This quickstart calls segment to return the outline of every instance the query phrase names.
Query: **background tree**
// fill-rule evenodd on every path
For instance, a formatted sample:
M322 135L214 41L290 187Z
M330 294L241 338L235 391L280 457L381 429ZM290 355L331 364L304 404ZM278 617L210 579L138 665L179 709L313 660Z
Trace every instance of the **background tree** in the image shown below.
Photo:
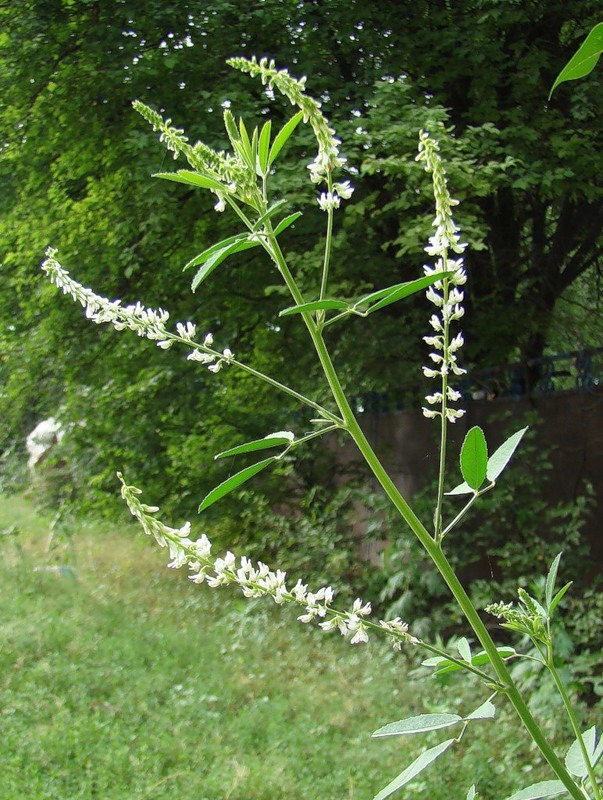
M595 166L600 163L600 107L596 80L586 80L545 100L560 65L596 19L595 2L510 3L502 0L447 2L378 3L268 0L252 8L237 2L86 2L15 0L0 5L0 180L0 253L3 280L0 292L0 438L4 452L11 454L40 417L58 411L73 426L66 441L78 496L104 509L103 491L114 491L116 464L136 474L154 496L188 514L219 474L210 456L237 440L265 434L263 419L275 420L273 396L261 389L249 394L246 378L227 374L208 377L184 358L176 370L161 351L89 327L70 303L59 303L37 270L47 244L57 245L66 268L103 294L168 308L175 319L190 319L267 372L294 371L300 389L312 385L314 372L294 322L278 319L283 300L277 288L261 289L268 265L249 250L212 277L216 288L211 306L188 291L189 277L180 267L219 238L236 232L234 220L215 213L201 194L150 180L150 173L172 168L154 134L130 107L135 97L151 103L196 137L226 148L221 106L230 106L234 113L286 118L288 109L260 98L259 88L225 66L225 58L238 53L272 57L295 73L309 75L344 143L355 193L344 214L333 257L334 291L348 296L418 275L431 212L427 183L414 158L418 127L454 126L449 169L452 189L464 202L461 224L474 249L469 263L474 309L467 332L469 357L481 365L542 354L556 300L600 258L600 193ZM421 374L400 374L398 352L415 346L416 317L393 306L374 323L387 347L380 363L369 358L370 328L360 340L352 324L333 333L337 359L348 364L346 380L360 391L400 389L406 397L420 396ZM323 222L299 159L311 159L310 139L300 130L278 175L292 207L305 213L284 242L310 296L315 285L317 253L307 250L307 234ZM312 458L296 465L300 487L316 482ZM232 387L225 402L222 380Z

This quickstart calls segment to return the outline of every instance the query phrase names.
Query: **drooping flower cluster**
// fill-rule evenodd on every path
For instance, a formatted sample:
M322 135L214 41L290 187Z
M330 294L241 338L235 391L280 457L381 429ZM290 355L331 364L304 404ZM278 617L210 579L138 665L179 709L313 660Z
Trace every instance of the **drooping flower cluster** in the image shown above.
M188 358L208 365L208 369L215 373L234 359L234 355L228 347L221 353L211 348L213 337L211 333L206 335L202 344L193 341L196 334L196 327L192 322L176 323L177 335L170 332L166 326L170 314L162 309L151 309L144 306L139 302L133 305L123 306L118 299L111 301L83 286L72 278L56 259L56 249L48 248L46 252L46 258L41 267L55 285L83 306L87 318L98 324L109 323L117 330L128 329L155 342L161 349L168 349L177 341L193 346Z
M318 152L315 158L308 166L311 181L316 184L326 182L330 190L321 194L318 200L321 210L330 211L339 207L341 199L350 199L353 189L348 181L332 185L332 173L345 164L346 159L340 156L339 147L341 142L335 135L334 129L330 127L328 121L321 111L321 103L305 93L306 76L298 80L291 76L286 69L277 70L274 60L263 58L259 61L254 57L250 60L243 58L232 58L226 63L255 77L259 76L263 84L271 89L275 87L296 106L303 112L303 120L312 126L318 145Z
M429 244L425 249L428 254L436 259L434 266L424 266L425 275L443 274L443 278L428 288L425 296L438 308L438 313L433 314L429 322L435 334L423 337L424 341L434 349L429 355L432 365L422 368L426 377L440 379L443 390L425 396L430 407L423 408L423 414L428 417L444 416L449 422L454 422L466 412L449 406L461 398L461 393L448 385L448 377L451 373L457 377L467 372L457 363L457 354L464 342L462 332L451 338L450 326L452 322L460 319L464 313L463 303L465 293L458 288L466 283L467 278L463 265L463 258L450 258L449 251L460 256L467 246L460 241L459 230L452 217L452 207L459 203L450 197L444 168L439 153L439 145L426 132L421 131L417 160L424 162L426 171L431 173L436 207L436 214L433 224L435 232L429 239Z
M166 525L154 516L159 509L141 502L139 498L141 490L127 484L120 472L118 477L122 485L121 493L130 511L140 523L147 534L153 536L161 547L168 547L171 560L168 566L172 568L187 566L191 573L190 578L194 583L206 583L212 588L234 584L238 585L245 597L252 598L271 596L276 604L292 603L301 606L304 612L297 619L305 624L319 620L319 625L324 631L338 630L343 636L350 636L350 644L367 643L369 629L386 631L391 639L394 649L401 649L402 643L418 644L418 640L408 633L408 625L398 618L376 624L367 619L371 612L371 605L357 598L350 611L340 611L333 607L334 591L328 585L312 593L300 579L290 590L286 585L286 573L280 570L273 571L261 561L255 564L245 556L238 558L231 552L227 552L224 557L211 557L211 543L205 534L195 541L190 538L191 526L187 521L181 528L174 528Z

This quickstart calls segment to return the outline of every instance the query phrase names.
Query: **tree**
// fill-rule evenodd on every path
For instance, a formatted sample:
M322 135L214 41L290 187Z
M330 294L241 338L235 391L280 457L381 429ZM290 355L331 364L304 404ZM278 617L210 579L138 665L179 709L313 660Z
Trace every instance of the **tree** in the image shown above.
M150 173L172 168L150 129L130 108L134 97L151 103L196 137L226 148L221 105L229 103L235 114L286 118L287 108L260 98L260 89L224 66L225 58L239 52L268 56L311 78L312 92L323 97L344 143L356 192L344 215L333 255L334 290L346 296L418 275L431 212L420 168L413 163L418 126L454 125L450 186L464 201L464 227L478 247L469 262L478 322L467 331L475 362L501 361L520 351L525 359L541 352L556 297L599 256L600 219L592 165L599 159L596 86L588 80L545 103L552 77L595 17L595 3L518 3L462 0L452 13L447 3L293 2L269 0L252 8L235 2L196 3L125 0L115 3L17 0L0 5L0 128L2 147L0 340L3 349L0 439L5 450L60 404L71 425L70 456L80 491L113 490L115 466L130 467L161 501L180 502L183 512L193 507L217 474L210 455L235 439L259 435L275 401L263 390L250 398L245 379L205 375L183 359L180 371L169 369L162 353L99 329L96 333L40 279L37 268L47 244L57 245L67 268L101 293L169 308L176 319L192 319L269 372L294 368L300 388L312 385L314 369L293 322L278 319L283 300L276 287L265 291L268 266L250 251L216 275L213 306L188 293L189 278L179 268L216 239L235 232L233 219L215 214L205 199L193 191L150 182ZM416 396L421 375L400 374L396 351L417 337L402 337L397 308L372 319L392 346L376 364L351 325L334 333L336 354L348 363L347 381L362 391L401 388ZM309 140L300 128L280 173L284 192L304 215L287 238L288 251L311 293L315 281L311 249L320 219L299 158L310 160ZM225 408L221 380L236 384ZM423 312L403 322L417 331ZM155 436L142 439L142 417Z

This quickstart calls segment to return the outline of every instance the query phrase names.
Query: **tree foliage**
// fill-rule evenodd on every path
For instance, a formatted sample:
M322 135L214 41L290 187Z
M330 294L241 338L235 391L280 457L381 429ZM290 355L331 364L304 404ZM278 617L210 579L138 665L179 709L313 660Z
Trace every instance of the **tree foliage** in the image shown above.
M288 109L260 95L259 88L227 67L224 59L238 53L272 57L295 73L309 75L342 139L356 191L343 216L333 254L334 291L345 298L418 277L430 221L430 202L421 167L413 162L418 128L447 128L453 136L447 157L451 189L463 200L462 228L474 248L469 264L473 289L468 353L480 366L521 354L524 359L541 353L557 298L600 258L600 187L593 176L600 157L600 112L595 81L583 81L545 102L553 77L596 18L595 2L516 3L505 0L463 0L453 8L446 2L366 3L337 0L328 3L269 0L260 4L120 1L14 0L0 5L0 182L0 256L3 280L0 292L0 443L5 452L18 444L41 416L59 412L72 427L65 441L76 484L89 503L115 487L114 468L128 468L161 501L179 501L182 512L195 508L209 487L225 477L224 467L210 457L240 435L241 442L263 435L265 414L276 420L275 401L265 388L250 390L248 376L210 376L184 359L176 368L160 350L89 327L70 303L60 303L37 272L46 245L59 246L62 262L82 281L106 295L168 308L175 319L192 319L268 373L293 372L301 390L312 384L315 368L299 337L296 317L279 318L284 300L255 249L238 254L213 281L212 303L206 303L202 287L192 296L182 266L215 241L237 232L232 219L215 213L203 194L148 177L172 168L152 131L130 106L136 97L154 106L195 138L228 147L221 119L224 106L257 122L270 115L276 125L287 120ZM401 388L412 398L423 379L400 371L400 351L410 352L423 318L393 306L370 318L361 339L353 322L332 333L337 360L347 364L345 379L359 391ZM311 142L300 128L287 146L290 154L276 174L291 210L304 214L283 236L290 259L311 297L319 254L313 250L320 218L305 172ZM311 461L298 467L303 483L313 484ZM377 328L385 351L375 360L372 345ZM281 412L283 426L298 409ZM230 383L227 402L222 381Z

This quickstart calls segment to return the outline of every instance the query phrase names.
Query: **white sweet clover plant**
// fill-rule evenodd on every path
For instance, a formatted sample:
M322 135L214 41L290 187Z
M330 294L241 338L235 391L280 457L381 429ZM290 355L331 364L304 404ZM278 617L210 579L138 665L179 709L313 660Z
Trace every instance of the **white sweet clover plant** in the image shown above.
M184 158L190 168L157 176L213 192L218 213L231 208L244 230L205 250L185 266L198 268L191 284L194 292L227 257L248 248L261 247L276 266L294 302L280 314L299 316L306 328L338 410L334 411L237 359L229 348L216 349L211 332L197 340L196 326L190 321L168 328L169 312L108 300L76 282L56 259L56 250L49 249L42 268L61 290L83 305L90 320L137 332L166 350L177 344L188 349L188 357L215 372L227 366L245 371L314 410L313 429L298 437L292 431L278 431L219 453L217 458L268 450L273 453L225 480L201 501L200 512L303 443L335 429L350 434L388 497L430 556L462 610L479 651L473 652L467 637L460 638L453 653L414 637L402 619L380 620L371 619L371 604L358 597L350 609L337 608L331 586L310 590L302 580L288 586L286 572L230 553L213 557L207 536L192 537L190 522L178 530L157 519L158 508L141 502L140 491L118 474L123 499L146 533L169 550L171 568L187 567L191 581L214 587L237 585L245 597L270 596L278 605L293 604L300 608L299 621L347 636L351 644L365 643L371 633L386 636L396 650L406 644L423 649L429 656L423 664L439 674L462 669L483 684L488 694L479 707L462 718L459 714L425 714L388 724L374 733L376 737L414 734L454 727L457 735L427 749L374 797L383 800L401 789L462 738L467 726L495 715L495 701L510 701L532 742L551 767L552 778L518 790L509 800L530 800L566 794L577 800L603 800L595 771L603 752L603 737L594 727L583 732L555 664L551 619L569 584L557 591L555 586L560 556L550 565L544 598L536 599L520 588L518 605L499 603L487 609L503 626L528 638L537 649L526 656L510 647L497 647L446 558L442 542L484 492L492 490L526 431L520 430L489 456L484 432L476 426L468 432L459 456L463 481L447 494L466 498L466 503L447 525L442 514L446 480L447 426L462 417L461 394L453 383L464 371L458 360L464 337L457 326L463 316L464 286L467 279L462 257L465 247L451 213L457 202L451 198L437 142L426 132L420 132L418 159L432 177L436 214L426 252L433 261L417 279L378 290L354 299L329 297L328 286L334 213L354 191L348 180L334 178L346 166L334 131L321 111L321 104L305 93L305 78L298 80L266 60L235 58L228 63L284 95L298 111L273 138L270 122L251 132L227 110L223 118L233 151L220 153L200 142L191 145L184 132L138 101L134 105L156 131L175 159ZM438 384L426 398L423 414L439 422L441 433L440 468L433 527L430 531L418 518L375 455L360 428L342 388L323 337L324 329L351 316L366 316L422 290L435 308L425 340L431 351L423 373ZM282 201L269 203L269 179L279 154L301 120L312 127L319 150L309 166L310 180L319 187L317 203L327 216L319 294L306 298L289 268L278 237L301 215ZM506 668L506 660L536 657L553 676L576 738L565 756L558 756ZM467 800L478 797L474 785L466 793Z

